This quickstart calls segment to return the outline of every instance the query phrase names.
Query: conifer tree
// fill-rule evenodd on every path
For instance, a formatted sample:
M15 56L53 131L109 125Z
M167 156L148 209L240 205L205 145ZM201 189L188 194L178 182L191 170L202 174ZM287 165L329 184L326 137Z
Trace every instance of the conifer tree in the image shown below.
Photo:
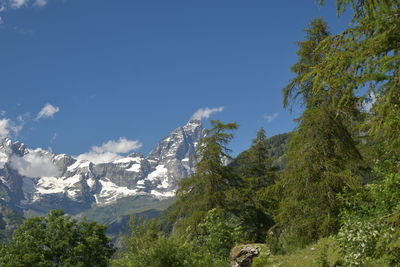
M257 133L256 137L252 142L252 146L242 154L239 160L240 168L240 174L244 182L241 191L240 195L237 199L239 203L236 206L238 207L237 214L242 219L243 227L246 233L247 239L254 242L261 242L265 241L266 231L273 225L272 214L271 196L268 192L269 187L274 184L277 176L275 170L272 165L272 161L269 155L268 145L265 131L262 127Z
M300 124L297 131L293 135L289 145L288 158L288 163L283 173L283 184L284 194L279 206L279 212L276 219L286 232L286 237L289 245L300 246L307 244L320 238L328 236L336 232L339 228L339 213L342 205L337 198L337 194L342 192L346 188L356 188L360 183L359 169L362 159L350 134L334 113L325 108L310 108L305 111L300 120Z
M275 178L271 159L269 156L269 152L266 134L265 130L262 127L257 133L256 138L252 140L252 145L249 149L245 151L243 156L239 163L240 165L240 171L241 175L245 177L252 178L253 182L251 183L258 188L267 186L273 183Z
M308 28L305 31L307 40L298 42L299 49L297 52L298 58L298 62L294 64L291 68L292 73L297 74L283 90L283 104L285 108L290 106L291 101L294 101L300 98L303 105L310 106L317 101L312 100L316 98L313 92L313 76L306 77L307 74L311 72L313 68L321 62L324 56L322 52L317 52L316 49L320 43L322 41L330 35L327 24L322 18L316 18L311 21Z
M321 42L317 50L318 52L326 55L318 66L310 71L305 77L313 78L313 92L324 92L332 96L339 96L332 104L335 110L340 110L350 102L354 95L362 95L365 99L373 95L376 101L372 111L374 115L367 128L372 130L368 132L382 145L381 152L377 157L382 161L389 161L394 162L392 168L400 170L400 139L398 133L400 129L400 73L400 5L398 0L378 0L374 1L358 0L337 0L337 10L339 14L343 12L351 5L353 12L352 25L342 33L330 37ZM386 169L391 167L385 165Z
M337 111L346 106L353 95L360 95L367 99L372 95L375 101L369 114L369 118L365 124L364 132L369 142L375 145L374 173L382 177L382 179L362 188L358 194L347 194L344 199L348 206L342 213L342 228L338 239L348 264L364 265L364 260L379 259L380 265L391 266L397 266L400 262L400 247L399 243L400 231L400 211L397 204L399 199L398 189L400 182L400 55L400 2L396 0L337 0L337 7L339 14L351 6L353 13L352 25L342 33L325 39L317 49L327 55L318 67L305 76L313 77L313 92L324 92L331 96L341 94L337 101L332 103L332 108ZM333 75L337 73L342 75Z
M181 230L186 231L189 226L192 233L196 234L198 225L205 217L208 211L215 208L225 210L229 210L230 200L229 202L228 192L232 186L239 185L238 177L232 171L230 167L226 166L225 161L231 158L229 154L230 150L226 147L234 135L226 132L237 129L237 124L233 123L229 123L225 124L219 121L211 120L212 128L205 131L206 136L202 138L199 144L197 153L199 160L196 166L195 174L188 178L182 180L179 188L177 192L177 201L171 212L173 220L179 220L181 226Z
M319 46L328 37L327 24L320 19L316 19L310 24L310 28L306 30L307 40L299 43L299 62L293 66L292 71L297 75L284 90L284 105L287 105L289 100L299 97L305 105L306 109L300 119L298 129L292 136L287 157L288 163L282 175L282 181L283 197L279 205L279 209L276 219L278 223L283 230L288 246L302 246L318 239L336 232L339 227L338 215L340 210L340 204L336 196L346 188L355 188L360 182L359 171L362 159L352 135L351 125L353 116L357 116L356 98L351 95L351 100L340 111L334 108L334 103L343 96L339 90L337 94L328 94L325 90L315 91L315 83L316 75L309 74L325 60L326 52L317 50Z

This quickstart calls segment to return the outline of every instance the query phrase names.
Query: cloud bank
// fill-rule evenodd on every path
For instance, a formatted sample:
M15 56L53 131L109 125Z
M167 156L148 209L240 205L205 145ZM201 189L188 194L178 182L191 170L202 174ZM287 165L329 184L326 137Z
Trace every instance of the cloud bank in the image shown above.
M264 117L267 121L267 123L270 123L276 119L279 115L279 114L277 111L276 113L269 115L265 115Z
M0 119L0 138L4 138L8 136L9 136L10 132L10 120L8 119Z
M201 108L194 113L191 118L191 119L200 120L204 118L208 118L214 113L221 112L225 109L224 108L222 105L221 107L215 108L211 108L205 107L207 108Z
M8 9L17 9L28 6L32 5L33 6L42 7L47 5L48 1L49 0L0 0L0 12L6 11Z
M11 5L11 8L17 9L22 7L28 3L28 0L10 0L9 2L8 0L10 7Z
M50 156L44 155L40 156L39 154L34 153L30 153L23 156L24 157L12 156L10 159L10 165L13 169L17 170L19 174L28 177L32 178L41 177L56 177L60 175L58 168L54 165Z
M48 4L48 0L0 0L0 13L4 12L5 13L9 10L14 10L19 9L25 7L32 7L41 8L47 5ZM3 18L1 15L0 18L0 25L5 23L4 22Z
M122 137L117 140L111 140L105 143L100 146L93 146L89 152L80 155L75 158L81 160L87 160L92 162L96 164L110 162L122 158L121 153L127 153L138 149L143 145L139 141L135 140L129 140L124 137Z
M55 113L59 112L59 107L56 107L50 104L46 104L37 115L35 120L37 121L37 120L49 118L54 116Z
M20 122L20 124L18 125L14 123L11 119L7 118L2 118L4 119L0 119L0 138L10 137L12 135L18 135L18 134L22 129L24 125L24 122Z
M118 141L111 140L105 143L100 146L93 146L92 149L94 152L101 153L107 152L116 153L127 153L133 150L138 149L143 145L138 141L136 140L128 140L124 137L120 137Z

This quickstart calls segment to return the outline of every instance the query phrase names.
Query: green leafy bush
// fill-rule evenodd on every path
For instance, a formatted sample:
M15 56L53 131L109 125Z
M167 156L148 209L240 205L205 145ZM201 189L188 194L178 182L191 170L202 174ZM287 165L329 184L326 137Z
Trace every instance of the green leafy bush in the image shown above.
M207 215L204 221L199 225L200 233L197 240L200 245L205 247L210 253L219 255L228 256L231 249L235 244L235 242L239 242L243 233L241 227L232 223L232 225L226 222L230 219L223 215L223 210L213 209L208 211Z
M380 232L384 228L384 224L375 220L360 220L360 218L353 218L347 217L337 236L337 240L340 246L344 259L346 263L352 266L364 266L366 258L373 256L379 238Z
M14 233L9 245L1 247L0 262L0 266L11 266L9 267L22 266L107 266L109 260L114 252L114 248L109 238L105 236L106 227L93 222L88 222L84 221L80 222L66 215L60 210L54 210L49 213L48 217L35 217L27 219Z
M346 203L347 208L341 212L342 226L339 232L337 239L339 245L346 263L350 265L364 265L368 262L384 262L388 265L393 266L400 264L400 191L400 173L386 175L382 181L372 184L364 186L360 192L356 194L342 196L342 200Z
M116 256L112 262L112 266L147 267L186 267L196 266L200 267L217 266L227 266L227 262L226 257L220 255L218 249L222 245L216 239L221 237L225 240L223 236L226 232L222 231L225 233L221 235L215 232L220 226L211 229L213 236L209 238L204 236L203 243L198 240L196 244L179 237L178 235L166 236L160 231L160 227L155 220L142 222L144 223L135 224L133 218L131 221L131 235L123 240L124 245ZM217 249L215 252L211 249Z

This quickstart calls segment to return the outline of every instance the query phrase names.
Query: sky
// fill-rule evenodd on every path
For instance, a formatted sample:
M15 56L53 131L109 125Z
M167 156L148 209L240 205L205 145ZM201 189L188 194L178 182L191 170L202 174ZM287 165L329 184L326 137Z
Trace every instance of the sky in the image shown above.
M29 147L51 148L54 152L75 155L100 151L107 153L127 153L134 150L146 154L164 137L177 127L182 126L195 114L208 126L208 119L239 123L239 127L230 146L235 155L248 148L258 129L264 127L268 136L291 131L297 126L292 120L300 115L297 108L292 112L283 108L281 90L293 76L289 69L296 61L297 42L304 39L304 30L312 18L323 17L328 23L332 33L340 33L349 23L349 16L337 17L333 0L320 7L315 0L246 1L242 0L62 0L0 0L0 137L10 136L14 140L22 141Z

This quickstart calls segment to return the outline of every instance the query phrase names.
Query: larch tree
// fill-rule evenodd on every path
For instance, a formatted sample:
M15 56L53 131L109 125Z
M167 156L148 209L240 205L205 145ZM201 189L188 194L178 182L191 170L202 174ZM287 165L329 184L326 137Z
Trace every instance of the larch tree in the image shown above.
M338 112L332 105L342 96L341 88L331 90L338 94L328 94L327 90L315 91L315 80L318 74L312 74L314 69L318 67L326 58L326 53L317 49L329 36L326 23L321 19L314 19L306 31L307 37L306 41L299 42L299 61L292 67L292 71L297 75L283 91L284 95L284 106L288 106L289 100L300 98L306 110L298 120L299 124L298 128L292 135L287 156L288 163L282 174L280 183L283 193L278 212L275 218L284 235L282 238L288 247L293 246L303 246L322 237L335 233L339 228L338 216L341 208L337 195L347 188L354 188L360 184L361 180L359 171L362 163L362 157L358 150L350 128L352 119L357 113L356 98L351 96L352 100Z

